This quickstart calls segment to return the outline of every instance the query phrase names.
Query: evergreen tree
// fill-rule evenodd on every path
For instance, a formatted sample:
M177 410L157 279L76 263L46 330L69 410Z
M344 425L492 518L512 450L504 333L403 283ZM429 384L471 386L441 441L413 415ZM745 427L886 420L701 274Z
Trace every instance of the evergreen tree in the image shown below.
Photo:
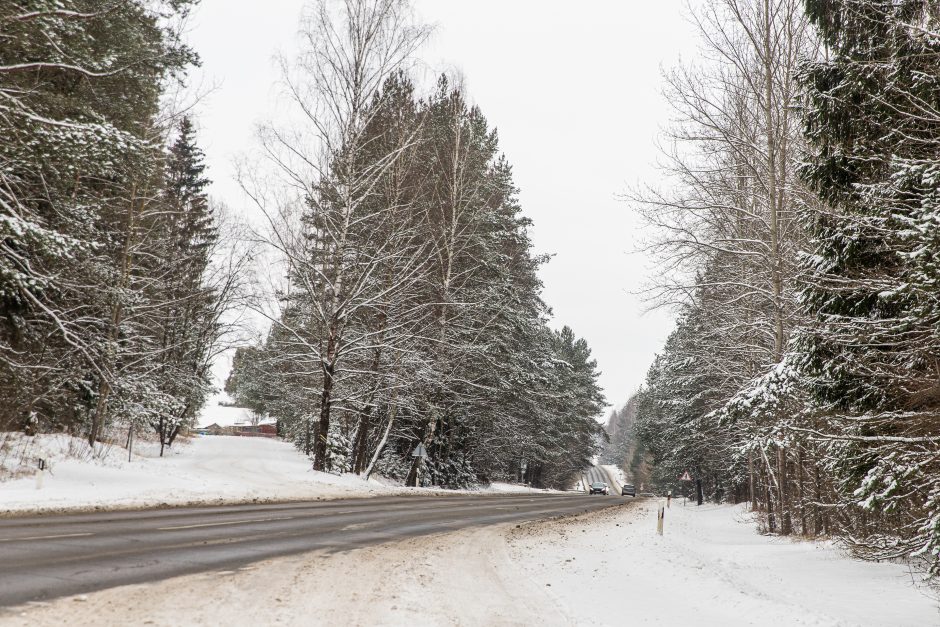
M916 553L931 557L935 571L940 565L940 431L936 417L940 404L936 369L940 358L940 296L937 292L940 246L940 6L928 0L808 0L806 9L832 52L829 58L808 66L804 80L809 99L805 130L813 150L803 175L831 209L807 216L815 247L808 261L809 277L803 303L816 317L800 336L798 364L818 409L814 431L821 432L839 458L832 464L841 501L860 504L869 515L845 519L846 529L862 548L883 557Z
M459 488L496 479L521 479L520 468L528 467L526 479L541 486L567 487L599 447L603 429L595 419L603 405L589 348L568 329L557 335L548 329L537 269L546 259L532 254L528 219L522 216L510 167L499 151L498 138L479 109L468 105L463 91L443 77L430 97L419 101L405 72L391 74L363 114L366 123L354 159L344 151L336 159L352 172L373 172L368 192L357 201L351 227L346 230L338 182L322 178L308 193L302 218L279 225L274 244L283 248L290 268L290 288L283 295L283 309L255 359L237 358L228 388L234 396L279 418L285 433L304 450L322 456L323 469L369 473L374 469L407 482ZM330 377L329 424L316 417L310 408L322 408L325 377ZM337 340L332 369L326 374L322 366L332 337ZM333 308L337 271L341 268L346 293ZM422 442L429 454L426 460L415 460L409 455ZM338 255L338 241L344 242L346 253Z
M0 421L12 427L80 429L83 425L93 441L105 420L109 389L121 385L116 369L124 307L133 301L127 268L139 224L136 220L158 188L160 147L153 124L165 78L179 74L197 58L177 38L171 21L185 15L191 3L129 1L106 6L91 0L12 2L0 4L0 141L0 238L0 315L3 319L0 385L6 400Z
M221 332L218 307L220 296L215 287L207 283L207 275L218 240L216 217L210 206L205 190L210 181L206 178L203 153L195 143L195 133L190 118L183 118L178 127L178 136L170 148L166 162L160 212L154 221L151 237L159 238L163 245L162 254L154 259L160 263L148 269L159 278L153 299L166 304L160 310L161 319L155 321L156 342L160 348L160 389L177 402L173 411L159 411L149 420L164 445L170 445L181 430L192 422L204 403L211 386L209 370L215 345Z

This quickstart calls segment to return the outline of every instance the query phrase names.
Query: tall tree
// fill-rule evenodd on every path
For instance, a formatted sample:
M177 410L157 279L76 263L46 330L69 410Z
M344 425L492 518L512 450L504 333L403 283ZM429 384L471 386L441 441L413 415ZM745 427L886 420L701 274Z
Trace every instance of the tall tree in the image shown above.
M153 321L154 342L158 349L160 389L178 402L172 411L160 411L149 421L160 437L161 446L170 445L181 430L192 422L205 401L211 386L210 369L215 347L222 331L221 315L225 308L222 304L231 296L232 283L214 284L210 277L210 268L219 243L219 227L216 212L211 208L206 191L210 181L206 178L203 152L196 144L193 123L185 116L178 125L178 134L166 158L160 213L150 225L152 238L159 238L163 247L148 269L158 280L153 298L160 303L159 318Z
M0 254L3 328L0 384L9 403L4 406L3 421L10 426L86 428L90 440L97 438L102 421L99 405L107 389L118 383L114 370L118 320L128 296L124 263L130 250L128 236L144 201L153 197L159 169L159 140L153 129L164 79L178 74L197 59L180 41L175 26L192 4L186 1L101 3L88 0L65 0L58 2L4 2L0 10L0 133L5 138L0 147L0 202L4 216Z
M805 129L813 151L803 174L829 209L807 217L814 238L804 305L816 315L801 335L797 361L817 408L818 419L806 427L838 453L833 465L840 498L849 507L857 501L868 515L845 517L842 523L861 548L882 556L919 554L929 557L936 573L940 567L940 445L938 377L940 358L940 299L937 289L940 241L940 6L930 1L845 0L807 3L807 11L826 42L831 55L807 68L804 81L809 98Z
M262 136L281 173L303 192L305 206L298 224L276 225L271 241L288 260L292 298L304 301L294 311L306 316L305 329L290 329L319 363L316 379L320 398L314 450L314 468L326 469L337 378L342 374L344 355L363 344L349 341L350 319L363 309L375 309L390 293L370 291L387 257L399 255L382 224L395 220L395 206L382 206L372 202L381 182L414 139L408 138L381 155L371 153L370 121L382 111L383 86L408 60L429 30L410 23L410 6L403 0L345 0L339 3L325 0L315 3L303 27L304 48L293 70L285 71L290 97L304 117L306 138L298 145L296 137L270 128ZM392 281L388 291L407 289L400 281ZM398 278L413 275L409 267ZM299 162L301 169L294 170L291 161Z
M668 75L670 101L676 103L678 117L669 154L669 171L678 186L667 195L651 191L633 198L657 233L651 249L663 263L664 274L651 293L655 303L680 306L682 328L665 348L663 367L688 380L690 387L676 386L666 380L649 382L663 387L647 398L675 404L681 400L668 394L690 394L691 416L679 409L671 415L690 428L685 440L715 445L711 451L697 451L695 459L681 460L681 448L660 451L677 467L696 464L709 473L705 485L722 491L742 480L744 464L749 468L746 484L769 486L750 495L752 502L759 496L770 525L785 534L791 531L790 506L792 456L777 417L722 423L715 413L756 377L770 370L783 359L785 346L802 317L796 299L800 284L799 250L805 237L798 215L817 201L795 174L803 142L795 112L801 97L797 77L800 62L816 54L816 39L797 0L713 0L694 13L706 53L702 68L681 69ZM779 520L769 512L774 507L783 513Z

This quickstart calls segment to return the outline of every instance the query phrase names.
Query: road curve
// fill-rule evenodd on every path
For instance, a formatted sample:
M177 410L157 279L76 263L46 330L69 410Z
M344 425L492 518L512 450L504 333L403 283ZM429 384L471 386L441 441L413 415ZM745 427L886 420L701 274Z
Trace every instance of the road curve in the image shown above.
M521 521L581 513L625 503L621 498L590 498L582 494L525 494L490 496L471 495L383 497L296 503L176 508L171 509L21 517L0 520L0 607L205 571L235 568L257 560L321 549L340 551L404 538L459 529L472 526Z

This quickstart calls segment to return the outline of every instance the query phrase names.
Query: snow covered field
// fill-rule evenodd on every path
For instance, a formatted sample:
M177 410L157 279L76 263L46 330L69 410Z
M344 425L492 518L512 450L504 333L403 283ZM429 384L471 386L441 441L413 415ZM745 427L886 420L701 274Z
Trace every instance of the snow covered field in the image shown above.
M34 605L0 616L0 623L11 625L56 625L67 615L69 625L220 625L693 625L702 626L779 625L927 627L940 624L937 600L927 589L912 586L910 573L901 565L863 563L849 559L832 546L759 537L737 507L682 508L681 502L667 513L665 536L655 536L655 502L638 502L634 505L566 520L473 529L335 554L321 552L258 563L242 569L181 577L157 583L108 590L81 597Z
M134 459L128 463L126 448L97 446L94 454L84 441L63 435L49 435L27 438L17 435L15 454L7 457L45 458L51 466L39 484L35 474L0 483L0 512L51 511L145 507L149 506L294 500L434 492L427 488L406 488L378 477L367 482L354 475L339 475L312 471L310 462L290 444L275 439L228 436L204 436L176 444L159 459L156 445L143 442L136 444ZM486 492L533 491L524 486L494 483Z

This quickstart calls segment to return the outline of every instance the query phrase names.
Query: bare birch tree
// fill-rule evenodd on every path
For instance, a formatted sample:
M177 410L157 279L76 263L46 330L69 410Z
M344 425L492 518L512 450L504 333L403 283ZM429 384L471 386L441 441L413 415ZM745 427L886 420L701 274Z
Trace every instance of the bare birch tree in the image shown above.
M287 330L318 362L319 403L313 467L323 471L327 463L329 433L337 383L343 375L343 359L352 351L368 350L367 337L378 338L382 331L365 331L353 342L347 335L357 316L395 298L395 292L405 290L421 254L395 248L397 240L387 236L400 207L374 203L381 181L416 139L408 136L381 155L371 150L370 121L380 110L385 82L411 61L412 54L428 35L428 28L412 24L409 4L403 0L324 0L311 5L302 28L303 50L294 64L284 64L284 76L288 94L303 127L292 132L269 127L262 131L263 150L290 185L301 193L304 207L300 220L283 222L268 212L272 231L269 242L286 258L292 298L304 301L302 327ZM401 271L382 290L371 290L393 257L415 255L394 265Z

